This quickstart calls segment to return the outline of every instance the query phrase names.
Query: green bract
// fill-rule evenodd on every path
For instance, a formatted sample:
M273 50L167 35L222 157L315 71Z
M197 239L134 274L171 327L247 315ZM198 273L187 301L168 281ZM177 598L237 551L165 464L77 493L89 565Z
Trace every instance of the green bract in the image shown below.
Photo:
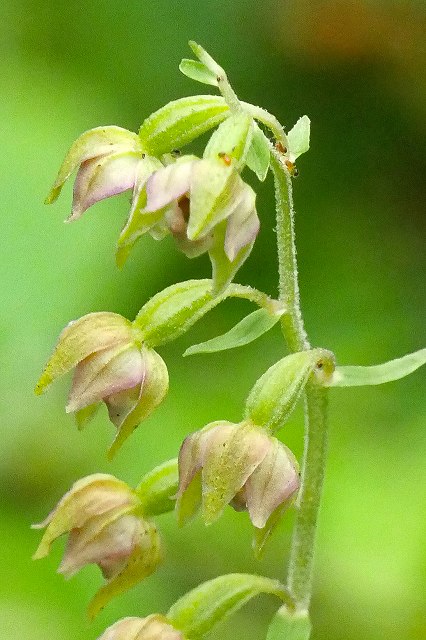
M322 349L314 349L292 354L282 359L267 370L255 384L246 402L246 417L256 424L265 427L273 432L282 427L288 418L301 394L311 374L316 370L321 379L330 377L334 369L332 353Z
M214 72L209 69L201 62L190 59L183 59L179 65L179 69L183 74L192 79L201 83L213 86L218 86L217 76Z
M144 121L139 131L139 137L143 147L151 155L158 156L186 145L205 132L214 127L224 120L229 113L229 108L222 97L207 95L185 97L171 102L155 112Z
M182 597L172 606L167 614L167 618L172 622L175 627L182 630L186 636L192 640L198 640L206 634L219 622L224 620L254 597L260 594L269 594L277 596L284 602L289 602L290 598L285 588L279 581L255 575L245 574L231 574L221 576L200 585Z
M250 147L249 147L247 155L245 159L247 165L257 176L260 181L264 181L267 175L270 163L270 156L271 144L265 135L256 123L253 123L253 133Z
M304 114L296 123L287 135L289 146L289 151L290 161L294 162L298 157L309 150L310 140L310 119Z
M185 351L184 356L192 355L202 353L212 353L231 349L245 345L253 341L271 329L279 320L284 311L277 308L275 313L268 309L260 309L253 312L245 317L236 325L226 333L205 342L191 346Z
M392 360L382 364L373 366L340 366L336 368L331 378L324 384L331 387L342 387L372 385L382 384L400 379L412 373L426 363L426 348L396 359Z

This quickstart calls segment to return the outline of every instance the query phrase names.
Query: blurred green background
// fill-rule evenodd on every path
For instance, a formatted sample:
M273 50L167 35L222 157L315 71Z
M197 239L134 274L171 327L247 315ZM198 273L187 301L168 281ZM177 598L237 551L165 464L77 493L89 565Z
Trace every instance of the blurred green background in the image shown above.
M1 132L1 237L2 307L0 330L2 373L0 378L2 439L0 458L0 627L3 640L90 640L119 617L166 610L177 597L200 582L224 572L249 571L282 577L293 517L286 517L260 563L251 556L249 518L229 510L219 523L206 530L200 523L178 531L171 515L158 518L168 550L167 562L155 575L109 605L91 626L85 618L84 607L102 580L96 567L88 567L68 583L55 573L63 547L59 541L48 559L33 564L30 558L40 537L28 525L41 520L76 478L97 471L111 472L131 483L162 460L174 456L184 435L219 417L239 421L242 403L254 380L284 352L278 328L246 348L218 355L181 359L182 352L189 345L223 332L251 309L246 302L227 302L176 343L160 350L169 367L171 387L167 401L139 428L111 464L104 457L113 430L103 411L85 433L79 433L63 409L69 380L57 384L48 395L36 400L32 388L61 328L71 319L95 310L112 310L132 318L149 296L175 281L210 274L207 258L189 262L167 241L142 240L121 273L114 266L114 243L128 211L128 195L97 204L80 222L65 227L62 222L70 210L71 185L67 185L57 205L48 209L41 204L69 145L82 131L103 124L117 124L135 131L147 115L171 99L207 90L178 74L178 61L189 54L187 39L197 39L226 68L238 94L247 101L264 106L290 127L305 112L312 118L312 151L301 159L295 189L301 291L306 323L313 343L334 350L340 364L373 364L420 348L425 345L424 156L426 109L425 54L426 14L424 1L394 0L334 1L218 0L142 1L95 0L60 3L32 0L3 0L0 18ZM328 468L318 534L313 605L314 640L420 640L426 637L424 595L426 583L425 530L425 371L378 388L332 391L330 402L330 442ZM277 293L272 178L257 188L262 229L251 258L238 275L238 280ZM210 636L214 639L262 639L277 602L261 597ZM298 410L281 437L300 456L302 445L302 412Z

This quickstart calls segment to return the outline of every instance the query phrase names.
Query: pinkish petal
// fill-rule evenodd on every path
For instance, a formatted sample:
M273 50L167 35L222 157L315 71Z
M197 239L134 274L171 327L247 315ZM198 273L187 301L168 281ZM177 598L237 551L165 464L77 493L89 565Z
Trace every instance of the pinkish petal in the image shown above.
M128 617L118 621L106 629L104 633L97 640L138 640L139 636L138 635L141 630L146 626L146 618Z
M168 166L158 170L148 179L146 187L147 197L147 203L145 209L146 212L152 212L163 208L174 200L176 200L189 191L191 174L195 161L191 159L183 158L182 159Z
M280 504L290 500L299 488L299 477L297 463L291 451L275 438L271 438L271 446L263 461L250 476L246 483L247 506L253 525L258 528L263 528L270 516Z
M70 533L63 559L59 567L58 572L70 577L87 564L102 564L105 560L105 566L111 577L119 572L133 551L137 543L140 521L134 516L114 512L112 515L108 513L93 518L83 527L79 529L73 529Z
M144 377L145 371L140 350L134 346L119 346L93 354L78 364L76 368L66 410L68 412L74 412L119 392L140 385Z
M255 206L255 202L256 194L248 185L244 185L240 194L240 198L228 219L225 240L225 252L229 260L233 262L240 250L253 242L257 235L260 225Z
M55 508L41 524L33 525L33 529L47 527L40 544L34 556L35 560L48 554L52 542L61 535L75 528L82 528L92 517L137 505L137 498L127 484L108 474L93 474L76 482L63 497Z
M46 200L47 205L54 202L58 197L64 183L75 169L80 165L88 160L95 158L99 158L116 153L129 152L142 152L140 140L137 134L116 126L105 126L95 128L85 132L75 141L69 150L65 159L60 169L55 182Z
M96 352L121 344L129 343L133 341L132 323L118 314L107 312L99 312L85 315L79 319L69 323L61 333L54 351L43 372L35 388L36 394L40 394L57 378L66 373L87 357Z
M72 212L67 221L72 221L79 218L90 206L103 199L116 195L134 187L138 170L139 163L143 161L138 153L124 153L111 155L101 158L94 158L83 163L78 172L74 186Z

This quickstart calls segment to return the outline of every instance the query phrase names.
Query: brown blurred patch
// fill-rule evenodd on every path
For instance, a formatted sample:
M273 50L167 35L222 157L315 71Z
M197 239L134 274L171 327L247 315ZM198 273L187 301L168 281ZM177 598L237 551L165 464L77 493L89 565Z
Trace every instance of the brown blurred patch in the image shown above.
M313 64L321 64L328 59L339 61L367 59L404 61L424 55L424 46L426 31L426 10L419 5L415 6L412 2L374 4L361 1L328 0L318 3L309 3L304 1L297 3L282 3L275 20L277 40L287 51L307 56ZM276 14L278 3L274 2L273 9Z

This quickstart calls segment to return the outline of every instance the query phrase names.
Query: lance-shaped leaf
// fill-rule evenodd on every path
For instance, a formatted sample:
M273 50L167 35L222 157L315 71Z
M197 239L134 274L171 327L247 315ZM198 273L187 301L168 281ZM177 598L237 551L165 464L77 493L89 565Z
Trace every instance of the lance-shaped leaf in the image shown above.
M294 610L283 604L274 617L269 627L266 640L309 640L311 632L311 625L308 611L302 611Z
M314 349L291 354L279 361L267 370L256 383L251 391L246 403L246 417L256 424L267 428L273 431L282 427L292 411L302 393L310 375L318 368L321 376L326 375L331 375L334 367L332 353L322 349Z
M218 87L217 76L214 72L209 69L202 63L198 61L184 58L179 65L179 69L183 74L189 78L199 82L205 84Z
M191 96L170 102L147 118L143 123L139 132L140 139L144 148L151 155L158 156L186 145L205 132L216 126L226 118L229 113L229 108L222 97L207 95Z
M346 366L336 367L332 376L325 384L326 386L337 387L343 387L373 385L382 384L400 379L412 373L426 363L426 348L420 350L397 359L392 360L379 365L369 366Z
M144 476L135 491L141 502L143 512L145 516L151 516L169 512L175 508L175 499L178 488L178 460L175 458L158 466Z
M210 55L203 47L194 41L189 41L189 45L195 55L203 65L211 71L217 77L225 74L223 69Z
M167 618L172 622L175 627L182 630L186 636L192 640L198 640L211 630L216 624L224 620L239 609L251 599L261 594L268 594L276 596L284 602L290 601L287 591L278 581L260 576L247 574L228 574L203 583L182 597L172 606L167 614Z
M271 313L270 309L258 309L245 317L227 332L208 341L191 346L182 354L185 356L203 353L212 353L231 349L245 345L255 340L271 329L279 320L284 311L277 309L276 313Z
M287 135L289 147L290 158L292 162L301 155L309 150L310 142L310 118L304 114L296 123Z
M204 158L212 158L222 156L230 163L233 159L237 161L237 167L243 167L246 157L252 141L254 124L252 118L247 114L241 111L230 116L223 122L220 125L211 137L205 149L204 154Z
M101 158L108 155L130 152L141 153L141 145L137 134L116 126L105 126L95 128L85 132L74 142L69 150L63 163L60 168L58 175L52 188L45 201L46 204L51 204L57 199L65 182L77 167L83 163L94 158Z
M270 154L271 144L265 135L255 122L253 125L253 134L250 146L246 158L246 164L257 176L260 181L264 181L267 175L270 163Z

